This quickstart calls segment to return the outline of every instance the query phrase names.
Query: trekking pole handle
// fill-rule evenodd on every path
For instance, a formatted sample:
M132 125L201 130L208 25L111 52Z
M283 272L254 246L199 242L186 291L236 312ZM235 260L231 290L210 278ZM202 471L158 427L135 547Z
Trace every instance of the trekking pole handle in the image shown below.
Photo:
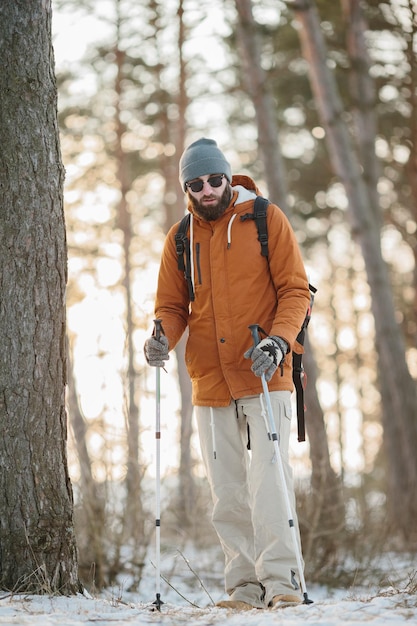
M160 338L163 333L162 324L162 320L158 318L153 320L154 322L154 336L157 341L160 341ZM162 369L166 372L167 370L162 365ZM159 372L159 368L158 367L157 372Z
M252 324L248 327L250 330L252 335L254 346L256 347L260 341L259 330L259 324Z
M161 336L162 330L162 320L160 319L154 319L154 328L155 330L154 335L156 340L159 341Z

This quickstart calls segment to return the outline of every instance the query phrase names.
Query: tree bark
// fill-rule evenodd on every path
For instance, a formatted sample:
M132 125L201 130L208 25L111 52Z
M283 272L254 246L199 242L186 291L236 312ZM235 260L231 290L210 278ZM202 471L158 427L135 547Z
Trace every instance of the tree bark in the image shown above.
M94 565L94 583L96 587L101 588L105 585L105 569L106 561L104 543L105 517L105 501L94 478L92 470L92 464L88 448L87 439L88 427L80 407L70 353L67 341L68 365L68 394L67 398L70 424L73 432L80 470L80 478L81 492L80 515L81 521L76 517L76 522L78 527L83 524L82 534L78 533L77 535L80 552L79 565L80 575L83 580L83 567L87 576L90 576Z
M417 3L409 1L409 5L411 33L403 33L407 46L406 52L410 70L408 87L411 116L410 127L410 135L408 143L410 149L409 158L405 169L410 187L412 199L410 206L414 220L417 221L417 52L415 48L415 43L417 39ZM412 248L415 262L414 273L414 289L415 293L414 304L414 309L415 319L417 322L417 243L414 237ZM417 341L417 331L415 335Z
M245 60L245 73L248 78L248 93L252 97L255 110L258 129L258 139L263 159L270 198L275 202L284 203L287 216L291 221L291 210L287 202L286 174L279 147L279 131L277 127L272 100L267 91L265 74L261 66L260 46L256 34L256 26L252 13L251 0L235 0L239 18L238 35ZM314 502L322 502L322 506L317 507L317 525L308 527L308 535L312 540L316 538L317 526L324 526L327 533L330 528L338 528L344 517L341 492L341 483L331 466L323 412L320 405L316 387L317 377L315 360L307 337L306 341L304 362L309 381L306 393L306 403L307 407L306 422L310 448L310 456L312 467L311 483ZM275 200L275 193L279 194L279 200Z
M361 7L361 0L342 0L342 7L345 17L347 50L350 64L349 73L349 90L352 103L352 113L354 129L354 137L357 143L360 162L363 168L363 179L366 186L375 221L379 224L382 222L377 187L381 169L375 151L375 143L377 135L376 97L376 88L368 70L371 64L367 47L365 35L367 27Z
M275 107L271 93L268 87L267 76L261 65L261 48L256 25L252 12L252 0L236 0L235 4L238 16L237 29L237 35L238 45L242 53L243 65L243 77L246 89L255 106L259 148L262 156L270 197L288 215L289 210L288 199L287 178L279 141Z
M394 303L386 265L382 259L379 221L373 212L358 160L350 140L349 131L343 117L343 105L337 89L334 77L327 64L327 53L314 0L300 0L292 4L298 24L303 54L309 65L310 80L321 119L326 132L326 139L334 170L344 184L348 202L352 234L360 244L371 292L371 307L375 323L376 343L379 361L380 382L382 386L382 414L385 445L389 462L389 491L391 516L397 526L407 538L414 533L414 522L417 511L417 457L415 453L417 442L417 399L416 386L407 367L404 343L400 328L396 320ZM398 519L398 510L402 513Z
M307 564L314 553L316 557L315 565L319 555L323 565L327 564L331 553L335 548L340 530L344 527L345 511L342 480L335 472L331 466L327 435L324 426L324 416L317 392L318 373L307 332L305 342L304 366L308 376L308 381L305 392L306 410L306 429L310 446L310 453L312 469L311 485L312 493L312 510L310 515L305 513L300 516L300 525L306 525L308 530L304 544L304 555Z
M73 525L73 495L67 467L67 426L65 408L65 329L66 239L62 196L64 172L61 160L57 119L57 98L51 37L51 2L46 0L22 0L0 3L0 49L2 61L0 76L0 189L2 195L0 217L0 343L2 347L0 359L0 588L43 593L59 592L70 594L82 590L78 579L77 556Z
M176 102L178 114L174 126L168 115L164 119L167 139L175 146L175 155L163 163L167 192L165 200L165 233L175 223L181 219L185 213L184 193L179 182L179 160L185 146L186 130L186 113L189 102L186 87L187 69L183 53L184 44L187 37L187 31L184 19L184 0L179 0L177 13L178 21L178 39L179 71L178 94ZM185 364L185 354L186 334L175 348L181 404L180 412L179 445L180 450L179 459L179 469L178 502L177 511L178 521L181 526L191 528L195 523L195 498L194 463L191 450L191 440L193 432L193 426L192 422L193 410L191 399L191 382Z
M133 540L134 554L135 563L143 558L140 554L144 548L144 513L142 503L142 485L143 469L140 462L139 445L139 435L140 429L139 408L137 398L137 374L135 364L135 350L133 340L135 325L133 315L132 260L132 243L134 236L131 211L128 204L127 195L131 187L127 156L123 148L123 138L126 128L122 120L122 106L125 52L119 48L120 40L120 30L121 17L118 12L116 45L114 51L116 62L115 93L116 94L114 123L116 132L115 157L117 165L117 179L120 191L120 199L117 206L117 223L122 235L124 258L124 271L123 286L125 290L127 362L126 407L127 454L126 489L126 503L124 519L125 533L125 539ZM121 8L117 2L117 13Z

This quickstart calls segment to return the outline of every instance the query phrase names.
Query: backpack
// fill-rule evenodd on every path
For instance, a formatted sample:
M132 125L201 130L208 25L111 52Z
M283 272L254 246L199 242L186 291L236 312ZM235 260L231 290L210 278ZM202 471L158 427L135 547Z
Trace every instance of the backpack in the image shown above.
M310 303L304 320L296 339L292 353L293 359L292 375L296 393L298 442L305 442L305 416L304 393L307 383L307 379L302 362L303 347L307 328L310 320L315 294L317 289L309 283L310 297ZM189 213L182 218L175 235L178 269L183 272L188 286L190 301L194 301L195 297L191 275L191 258L189 240L187 236L190 222L190 215ZM258 233L258 239L260 243L262 256L268 258L267 208L270 201L258 195L255 200L253 213L248 213L240 216L241 222L251 218L255 221Z

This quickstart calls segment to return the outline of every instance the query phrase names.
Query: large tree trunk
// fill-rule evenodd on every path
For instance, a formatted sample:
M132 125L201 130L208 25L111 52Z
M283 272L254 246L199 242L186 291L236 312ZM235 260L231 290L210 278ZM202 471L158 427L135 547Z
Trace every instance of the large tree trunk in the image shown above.
M417 4L410 1L409 4L411 32L408 33L404 32L404 37L407 44L407 48L406 52L410 70L407 87L409 94L409 102L411 114L411 120L410 125L411 131L408 143L410 149L409 158L405 169L410 187L412 199L410 203L410 207L415 221L417 222L417 51L415 45L417 38ZM413 251L415 263L414 272L414 289L415 293L414 306L415 321L417 321L417 243L415 238L413 238ZM415 336L417 344L417 330Z
M192 417L193 415L191 382L185 364L185 348L187 335L185 335L176 347L176 351L181 404L180 451L179 476L179 507L180 523L189 526L195 525L195 503L196 491L193 468L194 464L191 449L191 441L193 433ZM178 91L178 120L176 126L176 134L174 142L176 149L175 186L171 187L176 189L176 210L173 223L182 218L184 211L184 195L178 180L179 162L180 157L185 147L186 127L186 115L189 101L186 87L187 71L186 65L183 55L183 50L187 35L184 19L184 0L179 0L178 13L178 44L180 68Z
M281 203L280 208L284 209L291 220L291 210L287 202L287 192L285 167L280 153L279 136L273 104L267 86L265 75L261 65L260 45L257 40L256 25L252 16L251 0L235 0L238 14L238 36L245 61L245 74L247 78L248 92L253 100L258 130L258 139L265 167L265 173L271 200L276 203ZM316 384L317 380L316 367L310 344L307 339L304 361L309 381L307 392L307 409L306 420L309 439L312 470L312 489L317 506L314 513L315 523L308 525L307 553L309 542L317 539L318 527L322 530L324 535L339 527L344 519L341 484L330 464L330 457L323 413L317 393Z
M165 209L165 233L175 223L181 219L185 212L184 193L180 186L178 174L179 170L179 160L185 146L186 126L186 115L188 104L186 85L187 70L183 55L183 49L187 36L184 18L184 0L179 0L177 13L178 19L178 38L179 72L178 95L176 103L178 114L174 124L167 114L165 118L166 143L172 143L175 147L175 156L166 159L163 163L163 168L166 184ZM185 352L186 334L175 348L181 404L181 411L179 434L179 476L177 514L179 525L183 527L190 527L195 525L195 485L193 468L194 464L191 451L191 440L193 432L192 418L193 410L191 399L191 382L186 368L184 356Z
M274 102L268 86L267 77L261 65L261 46L258 38L257 27L252 14L252 0L235 0L238 17L237 26L237 36L238 46L242 54L243 66L243 77L248 95L252 100L256 113L256 122L258 130L258 141L268 185L268 192L272 201L277 204L288 215L288 201L287 178L278 136L277 119Z
M1 297L0 302L0 390L0 588L22 591L74 593L80 590L73 522L73 495L68 473L66 448L67 432L65 405L65 320L66 242L62 195L64 172L61 160L57 122L57 99L51 38L51 3L44 0L22 0L18 2L3 2L0 6L0 38L2 65L0 76L0 143L1 147L0 180L1 197L0 228Z
M68 391L67 398L69 417L75 442L80 470L81 500L79 508L79 515L75 515L76 525L82 532L77 533L78 544L80 552L79 563L80 579L87 581L92 573L92 568L94 565L93 579L96 587L101 588L105 585L105 567L106 563L104 541L105 519L105 501L100 491L98 483L95 481L92 470L92 464L88 448L87 439L88 426L80 407L70 353L70 349L67 341L68 359ZM83 575L83 568L85 572L85 579Z
M123 69L126 53L118 47L120 40L120 31L121 17L118 13L116 46L114 51L117 71L115 79L115 90L116 96L114 121L116 133L115 157L117 164L117 178L120 191L120 199L117 206L117 222L122 234L124 258L124 274L123 283L125 294L126 314L125 312L126 328L127 361L126 400L127 461L126 482L126 501L124 521L125 530L124 539L133 542L133 562L141 562L143 557L142 553L145 548L144 531L144 513L142 503L142 486L143 468L140 463L139 446L139 435L140 431L139 408L137 394L137 375L135 363L135 349L133 339L135 327L133 312L132 261L132 242L134 236L131 211L127 199L127 195L131 188L127 155L123 148L123 136L126 131L126 127L122 120L122 106L124 73ZM117 2L117 12L121 8Z
M361 167L350 140L349 131L343 118L343 107L333 75L327 64L327 52L315 3L311 0L298 0L293 6L299 26L299 31L304 57L308 61L312 88L324 128L329 151L335 172L343 182L348 200L353 236L358 240L364 260L371 292L371 306L375 323L376 343L379 360L380 384L383 392L382 413L385 446L389 463L389 484L390 510L393 523L408 537L415 532L415 517L417 513L417 456L415 452L417 444L417 400L416 385L410 375L405 358L405 347L400 328L396 320L394 304L387 269L381 255L379 218L374 214L361 171Z
M304 556L307 565L314 554L314 568L326 567L334 555L340 532L344 527L345 517L345 510L342 480L335 472L331 466L327 435L324 425L324 415L317 393L318 371L309 343L308 333L305 340L304 366L308 376L308 383L305 390L306 410L306 428L310 445L310 454L312 469L311 485L312 493L311 506L305 511L301 509L299 517L301 529L305 526ZM316 570L313 574L318 575Z
M375 84L369 73L371 63L366 42L366 34L367 26L362 12L360 0L341 0L345 19L347 36L346 41L350 65L349 70L349 91L352 104L351 108L355 134L354 135L363 172L363 179L366 186L374 217L377 223L381 222L381 216L377 186L380 175L380 165L376 156L375 145L377 134L377 118L375 105L377 100Z

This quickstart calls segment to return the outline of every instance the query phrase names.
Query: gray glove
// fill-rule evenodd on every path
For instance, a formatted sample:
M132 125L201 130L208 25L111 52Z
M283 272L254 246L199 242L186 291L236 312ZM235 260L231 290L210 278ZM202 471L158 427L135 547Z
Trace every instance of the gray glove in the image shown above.
M270 380L277 369L282 363L288 350L288 343L280 337L274 336L269 336L264 339L255 347L253 347L244 353L245 358L251 358L253 362L251 369L256 376L261 377L264 373L266 382Z
M163 367L165 361L169 359L169 347L167 338L163 335L161 335L158 341L153 335L145 341L144 347L144 351L145 357L147 361L150 366L159 367Z

